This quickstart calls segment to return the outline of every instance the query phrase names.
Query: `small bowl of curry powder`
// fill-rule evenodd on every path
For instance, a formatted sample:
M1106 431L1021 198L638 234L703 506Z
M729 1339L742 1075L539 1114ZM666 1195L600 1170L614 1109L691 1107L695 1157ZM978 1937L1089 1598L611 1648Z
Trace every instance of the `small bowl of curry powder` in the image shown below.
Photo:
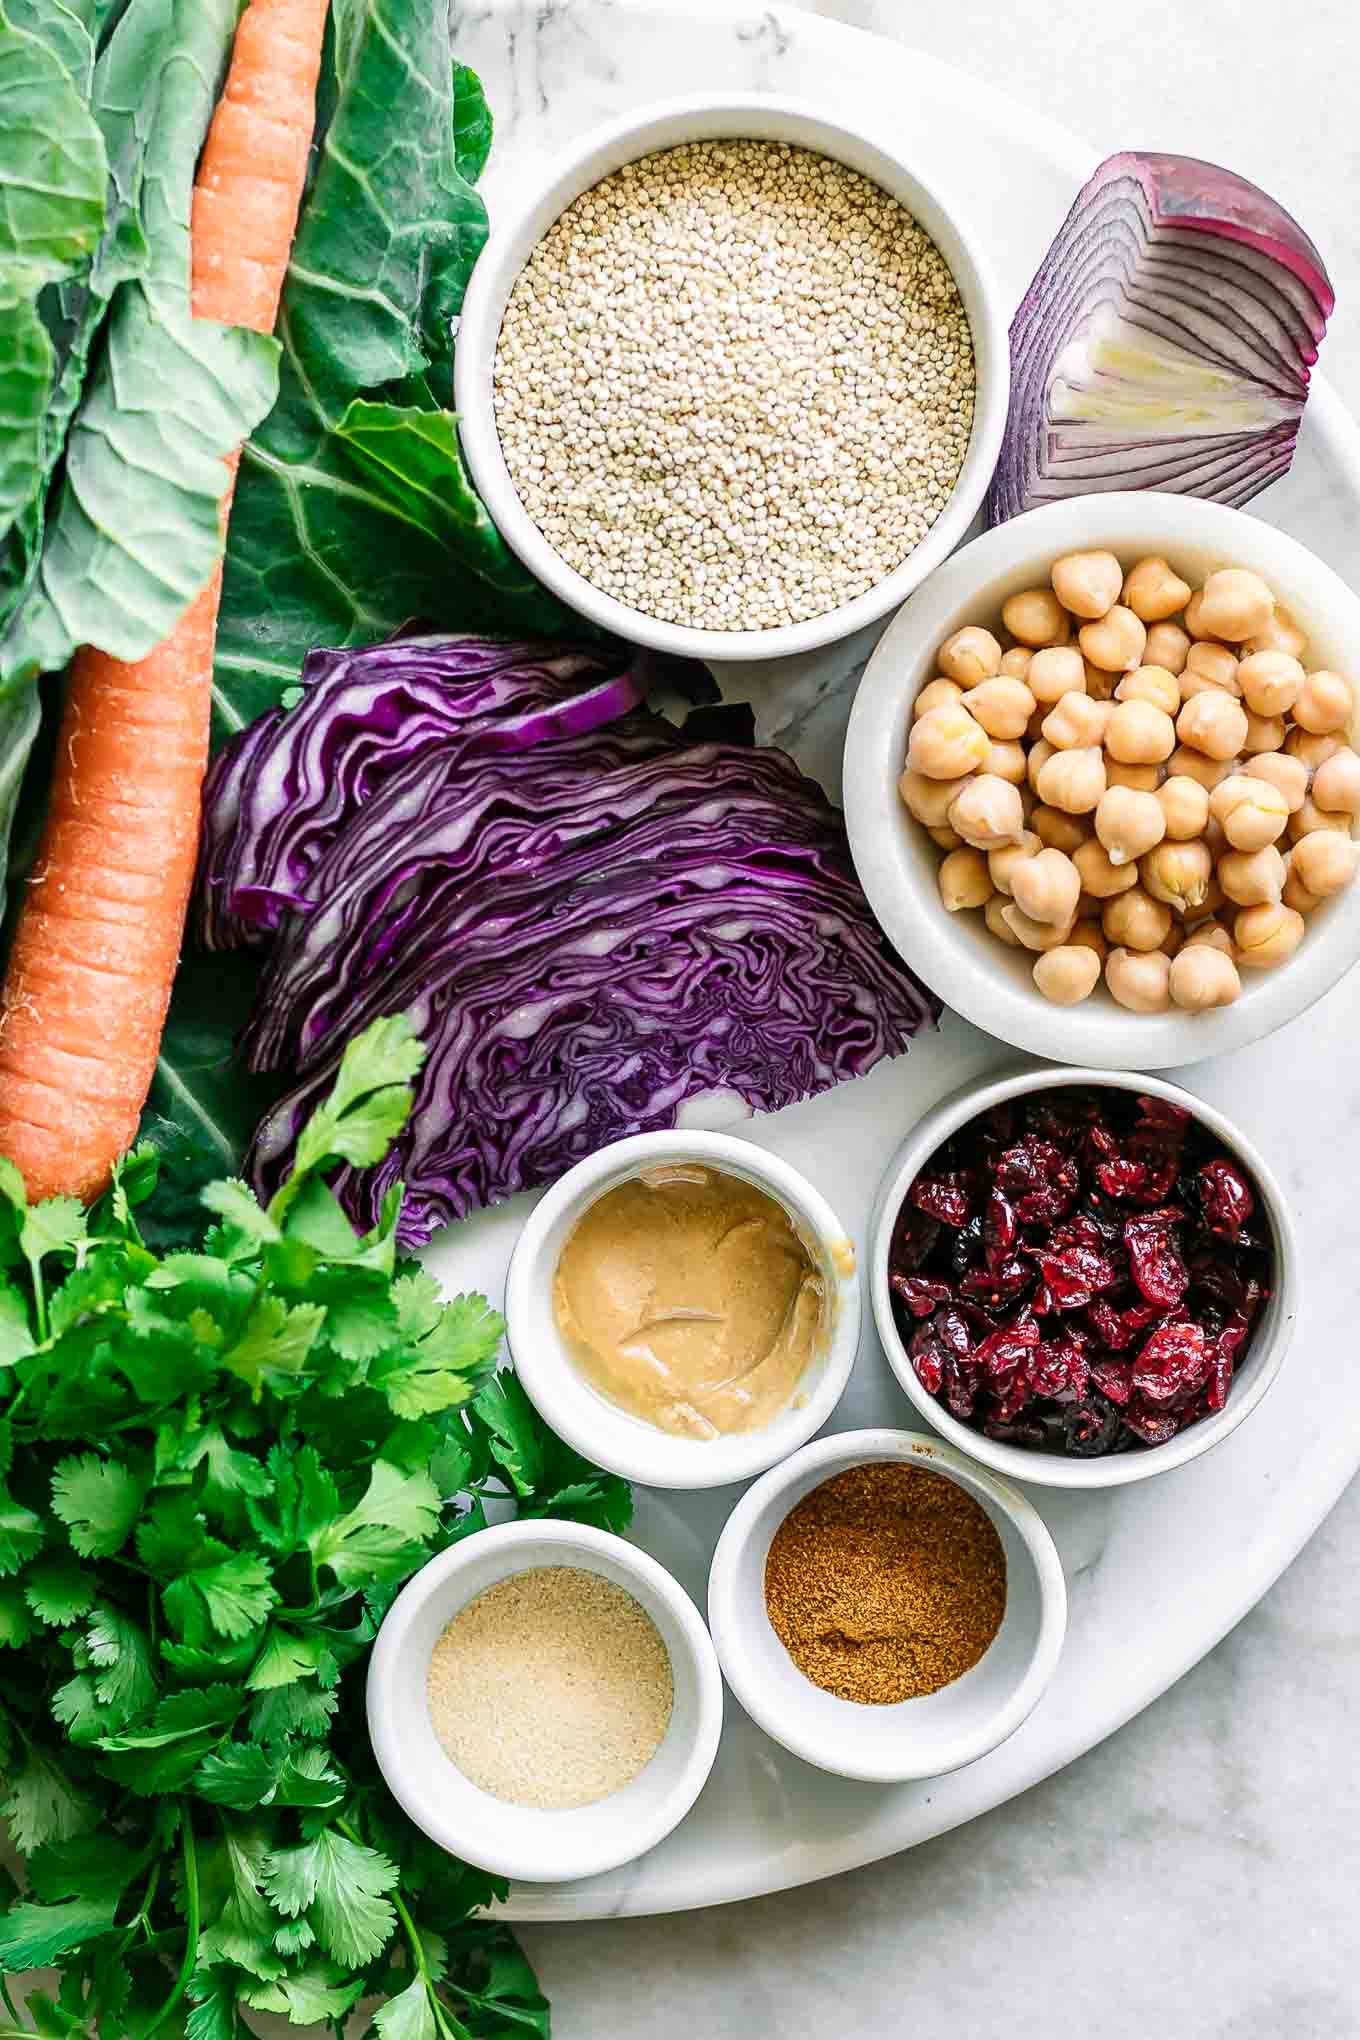
M817 1440L758 1480L730 1516L713 1558L708 1601L710 1627L727 1682L753 1720L787 1748L817 1767L848 1777L883 1782L936 1776L976 1760L1015 1732L1037 1704L1056 1668L1066 1629L1067 1598L1061 1558L1043 1521L1021 1492L938 1439L908 1432L868 1430Z

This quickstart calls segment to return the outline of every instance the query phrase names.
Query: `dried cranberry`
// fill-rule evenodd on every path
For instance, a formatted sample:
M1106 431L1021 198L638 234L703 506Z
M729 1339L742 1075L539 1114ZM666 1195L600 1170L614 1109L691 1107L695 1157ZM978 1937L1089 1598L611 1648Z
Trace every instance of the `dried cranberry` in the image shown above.
M979 1379L976 1369L950 1352L944 1360L944 1397L950 1413L959 1421L966 1421L973 1415L979 1386Z
M1048 1441L1047 1432L1042 1422L1035 1420L1008 1422L990 1417L982 1426L984 1434L992 1440L1025 1448L1037 1449L1046 1446Z
M1173 1240L1173 1227L1183 1214L1175 1207L1168 1207L1132 1217L1126 1222L1124 1234L1132 1276L1139 1290L1149 1301L1169 1309L1178 1304L1188 1285L1188 1272Z
M1044 1282L1058 1311L1065 1312L1086 1308L1100 1291L1112 1287L1121 1279L1120 1272L1108 1258L1088 1246L1072 1244L1060 1247L1056 1252L1042 1251L1037 1255Z
M1026 1370L1029 1385L1034 1396L1049 1399L1085 1397L1088 1385L1089 1367L1077 1334L1043 1342L1028 1360Z
M1129 1361L1102 1360L1092 1362L1090 1369L1090 1381L1101 1393L1116 1405L1123 1406L1129 1402L1133 1389L1133 1363Z
M1134 1362L1133 1385L1141 1395L1158 1404L1169 1402L1201 1385L1207 1372L1210 1359L1203 1330L1197 1322L1174 1320L1161 1324L1149 1337Z
M996 1165L996 1188L1014 1203L1016 1214L1022 1224L1056 1223L1071 1210L1081 1191L1080 1173L1076 1161L1049 1141L1029 1137L1002 1153Z
M1145 1303L1119 1310L1104 1297L1097 1297L1090 1306L1088 1316L1092 1328L1107 1347L1114 1351L1122 1351L1133 1343L1137 1337L1163 1315L1162 1305Z
M996 1308L1019 1299L1035 1280L1032 1262L1016 1255L994 1270L987 1267L972 1269L962 1276L959 1285L961 1295L978 1303Z
M892 1273L889 1278L889 1285L894 1295L903 1303L913 1316L918 1318L928 1316L939 1303L950 1302L953 1292L946 1282L921 1276Z
M918 1271L930 1257L940 1237L941 1229L939 1222L918 1211L908 1202L903 1205L895 1225L889 1258L891 1267L908 1274Z
M936 1176L918 1177L911 1187L910 1200L918 1209L948 1226L960 1228L967 1224L970 1216L972 1197L976 1188L976 1178L971 1170L954 1170Z
M1155 1445L1168 1442L1180 1430L1180 1421L1176 1414L1159 1410L1135 1403L1123 1412L1123 1422L1144 1444Z
M983 1216L984 1261L989 1271L1000 1267L1011 1256L1018 1236L1019 1226L1015 1208L1007 1196L1000 1189L993 1189L989 1195Z
M1063 1447L1069 1455L1081 1457L1104 1456L1117 1444L1122 1424L1121 1412L1098 1396L1072 1406L1062 1412Z
M1031 1319L1022 1319L1012 1326L1001 1329L984 1339L976 1349L973 1357L978 1366L994 1377L1008 1376L1019 1366L1025 1363L1032 1349L1040 1345L1039 1326Z
M962 1277L983 1259L983 1222L980 1216L971 1220L952 1235L949 1249L951 1266L956 1276Z
M1230 1161L1220 1159L1208 1162L1200 1168L1198 1175L1203 1213L1210 1230L1236 1242L1255 1208L1255 1198L1243 1175Z

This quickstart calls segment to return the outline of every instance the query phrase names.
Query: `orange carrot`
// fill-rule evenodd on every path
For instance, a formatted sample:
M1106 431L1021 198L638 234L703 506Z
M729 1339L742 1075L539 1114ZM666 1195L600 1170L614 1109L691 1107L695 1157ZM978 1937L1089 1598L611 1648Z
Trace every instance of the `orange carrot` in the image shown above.
M87 1201L106 1187L113 1163L131 1142L153 1077L196 863L221 567L169 637L145 659L128 665L86 646L73 661L45 830L17 927L0 1005L0 1152L18 1164L31 1198L70 1193ZM200 160L192 213L193 315L272 332L296 225L310 146L327 0L251 0L237 30L229 72ZM225 531L240 450L230 458L222 514Z

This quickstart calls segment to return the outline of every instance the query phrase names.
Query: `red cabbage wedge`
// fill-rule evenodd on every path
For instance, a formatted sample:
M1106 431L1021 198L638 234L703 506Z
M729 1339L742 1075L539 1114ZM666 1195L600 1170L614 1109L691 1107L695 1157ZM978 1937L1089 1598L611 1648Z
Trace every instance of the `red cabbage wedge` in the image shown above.
M1082 188L1011 325L1012 391L1005 439L986 508L993 524L1052 500L1099 491L1148 488L1191 494L1239 506L1287 471L1334 296L1320 253L1294 219L1256 186L1220 166L1168 153L1125 152L1106 159Z
M405 1180L401 1243L417 1246L448 1220L555 1178L584 1155L628 1133L673 1125L683 1112L771 1110L865 1072L938 1016L939 1006L884 943L853 873L841 818L784 753L693 741L635 702L639 675L599 652L592 671L558 647L520 646L489 675L485 644L423 638L349 654L322 668L299 707L243 732L222 755L210 786L199 894L199 932L219 946L263 946L267 960L245 1045L253 1068L296 1071L302 1080L261 1123L249 1164L258 1183L284 1174L311 1100L370 1013L406 1012L428 1047L412 1116L383 1169L342 1172L335 1185L350 1214L371 1226L393 1182Z

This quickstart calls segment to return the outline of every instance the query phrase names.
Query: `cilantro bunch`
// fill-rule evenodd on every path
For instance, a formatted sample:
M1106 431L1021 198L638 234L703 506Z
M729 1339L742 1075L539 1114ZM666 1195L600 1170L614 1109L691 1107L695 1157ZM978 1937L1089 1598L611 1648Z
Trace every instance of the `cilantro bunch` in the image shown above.
M0 1161L0 1766L6 1782L0 1808L25 1859L26 1891L0 1912L0 1972L58 1967L57 1995L30 1994L25 2027L0 1979L13 2034L94 2035L99 2040L244 2040L252 2010L340 2033L360 2000L377 2000L368 2031L384 2040L497 2040L547 2031L547 2007L508 1931L471 1918L501 1887L428 1843L387 1796L368 1745L363 1708L364 1663L382 1617L404 1581L434 1554L485 1523L486 1498L619 1528L629 1517L629 1492L546 1433L512 1376L492 1374L503 1323L480 1296L443 1303L429 1276L396 1256L397 1188L372 1233L358 1237L324 1181L337 1163L372 1166L404 1124L423 1051L404 1019L384 1019L355 1040L298 1145L296 1169L265 1210L241 1182L217 1182L203 1196L216 1221L197 1251L151 1252L139 1233L135 1210L155 1185L155 1153L135 1150L92 1212L62 1198L28 1207L16 1170Z

